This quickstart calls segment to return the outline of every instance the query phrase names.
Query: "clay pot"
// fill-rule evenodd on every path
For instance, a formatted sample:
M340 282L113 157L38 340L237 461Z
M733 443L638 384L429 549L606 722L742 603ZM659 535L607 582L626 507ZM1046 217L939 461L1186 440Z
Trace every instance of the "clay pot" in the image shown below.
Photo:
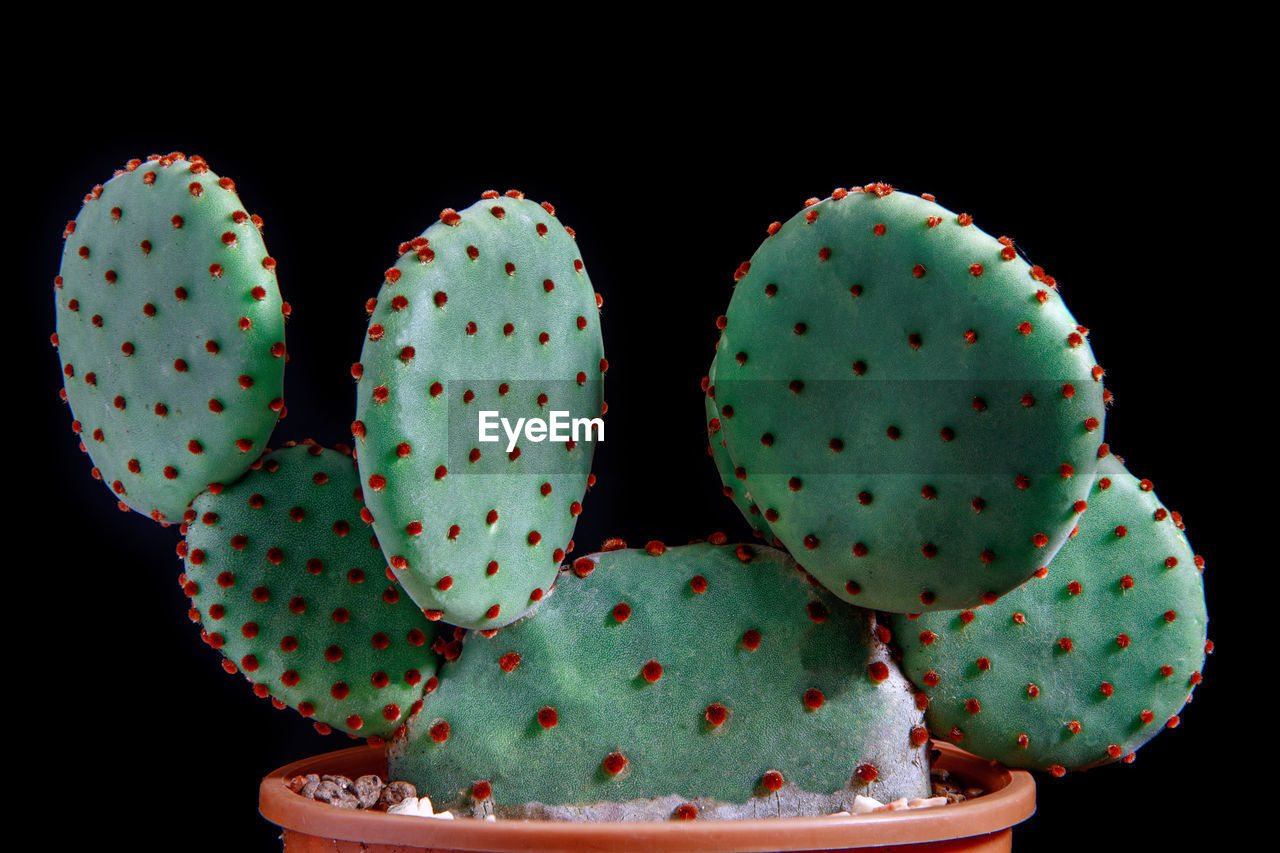
M946 744L936 744L942 755L935 764L967 784L983 787L991 793L962 803L928 809L880 813L853 818L827 817L729 821L681 821L621 823L576 823L516 820L488 822L473 819L441 820L338 808L297 795L287 785L288 780L307 773L338 774L354 778L371 772L386 778L386 762L382 748L362 746L324 754L287 765L266 776L260 787L260 813L283 828L284 853L355 853L447 853L457 851L633 851L639 853L749 851L849 850L864 849L941 853L1010 851L1013 827L1035 811L1035 785L1029 773L1003 769Z

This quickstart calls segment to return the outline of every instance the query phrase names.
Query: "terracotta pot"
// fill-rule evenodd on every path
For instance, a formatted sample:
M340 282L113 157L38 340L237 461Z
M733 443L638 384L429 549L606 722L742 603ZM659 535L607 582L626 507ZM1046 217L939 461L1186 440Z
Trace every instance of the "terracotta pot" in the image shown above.
M672 851L809 851L867 849L940 853L1010 851L1013 826L1031 816L1035 809L1035 785L1029 773L1003 769L946 744L937 744L942 754L936 764L968 784L982 786L991 793L973 800L937 808L874 814L854 818L828 817L730 821L579 823L516 820L488 822L473 819L443 820L343 809L301 797L286 786L289 779L306 773L339 774L352 778L372 772L386 778L385 756L379 747L355 747L313 757L282 767L264 778L260 788L260 814L282 828L285 853L355 853L448 853L456 851L629 851L652 853Z

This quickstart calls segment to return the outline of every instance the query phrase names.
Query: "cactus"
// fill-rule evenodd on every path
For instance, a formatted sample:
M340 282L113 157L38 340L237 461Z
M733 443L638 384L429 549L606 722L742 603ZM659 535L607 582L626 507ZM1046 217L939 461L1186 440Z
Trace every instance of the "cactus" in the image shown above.
M1188 702L1209 650L1200 568L1173 514L1100 443L1106 393L1083 329L1064 308L1052 279L961 215L879 184L811 201L743 266L704 387L708 448L730 496L762 538L803 558L807 570L780 549L724 541L631 550L619 541L561 568L590 477L591 443L475 444L475 413L492 409L509 418L604 414L599 306L569 228L516 191L452 211L405 245L374 300L361 362L356 363L358 458L308 442L263 450L282 408L285 316L260 225L202 159L175 153L128 166L88 196L67 237L56 293L58 347L74 429L122 507L183 524L181 583L205 639L259 696L313 718L317 729L390 742L391 774L411 779L440 806L473 816L606 820L775 817L853 810L857 794L884 800L929 796L928 726L992 760L1060 774L1131 756ZM892 633L871 607L912 614L892 617L906 679L888 644ZM462 625L433 638L435 621Z
M558 224L550 204L538 205L512 190L503 198L493 191L464 211L448 210L418 238L406 244L371 307L370 326L360 361L353 369L359 380L355 434L366 501L387 558L406 591L429 616L463 627L492 629L519 618L550 588L565 554L589 480L593 443L560 443L480 444L475 441L479 411L501 411L503 417L545 417L555 409L595 418L603 412L602 377L605 369L596 298L570 230Z
M707 420L708 450L723 483L723 493L733 501L758 536L774 544L779 544L772 532L763 514L747 492L745 484L738 482L732 460L720 434L721 428L720 414L712 396L704 393L705 412ZM705 393L709 380L704 378L703 387ZM716 371L713 360L712 372Z
M134 509L165 523L179 520L190 501L210 484L235 481L260 454L277 420L283 416L284 306L275 279L275 262L267 253L260 234L261 220L245 211L230 179L213 174L203 159L178 153L131 161L107 183L94 188L74 221L67 224L61 270L55 281L56 344L64 373L64 398L73 412L73 428L94 464L93 474L113 490L122 509Z
M929 730L973 752L1013 766L1061 773L1126 758L1165 727L1178 725L1178 713L1199 681L1207 646L1201 558L1192 552L1178 514L1168 511L1155 496L1150 481L1135 479L1115 456L1104 456L1076 533L1038 576L991 605L972 610L923 614L917 619L894 617L894 637L904 647L903 668L928 696Z
M433 801L467 813L570 819L665 819L669 817L745 817L827 813L850 807L856 793L883 800L930 795L924 733L918 701L879 640L873 614L843 605L810 580L784 553L764 546L699 544L670 548L653 541L646 548L611 551L576 560L532 615L490 637L470 634L457 661L442 666L439 685L391 747L391 772L432 793Z
M721 433L735 471L781 542L837 596L861 606L898 612L957 608L995 599L1047 564L1075 524L1074 505L1088 494L1102 434L1105 391L1085 334L1059 298L1053 280L1021 258L1007 238L995 239L933 201L878 184L812 201L788 223L771 225L766 242L739 271L707 388L718 407Z
M413 704L434 681L437 660L429 645L435 629L393 582L389 583L380 549L359 516L363 507L355 464L349 455L308 442L265 454L251 472L231 486L198 495L185 517L186 539L179 547L186 563L182 584L192 600L191 617L202 624L204 640L223 654L228 672L242 671L257 693L315 719L322 731L332 727L365 737L386 737L402 724Z

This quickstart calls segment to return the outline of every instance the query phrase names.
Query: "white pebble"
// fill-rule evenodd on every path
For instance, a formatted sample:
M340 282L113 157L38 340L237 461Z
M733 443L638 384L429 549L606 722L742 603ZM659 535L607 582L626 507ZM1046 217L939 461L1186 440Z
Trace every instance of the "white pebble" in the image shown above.
M390 806L386 809L388 814L396 814L419 815L419 800L415 797L406 797L398 803Z
M883 808L883 804L873 798L860 795L855 795L852 811L854 815L866 814L875 811L876 809Z
M880 807L874 811L892 811L903 810L909 807L905 798L900 798Z
M944 797L916 798L909 800L900 798L887 804L882 803L873 798L860 795L855 795L854 803L852 809L852 815L845 811L835 813L831 816L853 816L879 812L894 811L907 809L928 808L947 804L948 800Z
M936 796L928 798L916 798L909 801L907 807L911 809L922 808L928 808L937 806L946 805L948 801L946 797Z
M412 816L450 820L454 818L451 812L434 813L430 799L426 796L419 798L407 797L398 804L391 806L386 810L390 814L400 814Z

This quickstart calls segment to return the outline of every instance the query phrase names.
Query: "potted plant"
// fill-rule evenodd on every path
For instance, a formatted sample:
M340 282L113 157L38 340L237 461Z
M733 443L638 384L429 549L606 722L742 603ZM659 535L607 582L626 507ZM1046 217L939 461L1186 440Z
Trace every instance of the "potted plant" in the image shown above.
M886 819L875 819L882 823L889 823L891 822ZM306 806L305 807L305 808L310 809L314 807L314 804ZM372 389L377 387L378 386L374 385L369 392L370 394L374 393ZM264 809L268 807L265 804L266 801L264 799ZM273 401L274 399L273 397L272 399L267 401L269 403ZM660 832L663 831L670 831L668 830L655 830ZM189 560L189 550L188 553L186 556ZM368 480L367 479L369 478L367 476L362 479ZM427 607L423 609L431 609L433 608ZM208 609L206 608L200 608L203 610ZM948 758L951 754L952 753L948 753ZM933 733L936 735L939 733L937 732ZM192 522L188 522L189 526L191 523ZM894 819L897 820L897 819L896 815ZM608 296L607 291L605 295ZM797 548L796 550L798 551L799 549ZM1014 819L1016 820L1017 818L1015 817ZM557 563L560 561L556 561ZM484 830L482 831L486 831L488 830ZM376 513L375 516L376 518ZM394 556L396 555L391 555ZM397 821L392 821L395 822Z

